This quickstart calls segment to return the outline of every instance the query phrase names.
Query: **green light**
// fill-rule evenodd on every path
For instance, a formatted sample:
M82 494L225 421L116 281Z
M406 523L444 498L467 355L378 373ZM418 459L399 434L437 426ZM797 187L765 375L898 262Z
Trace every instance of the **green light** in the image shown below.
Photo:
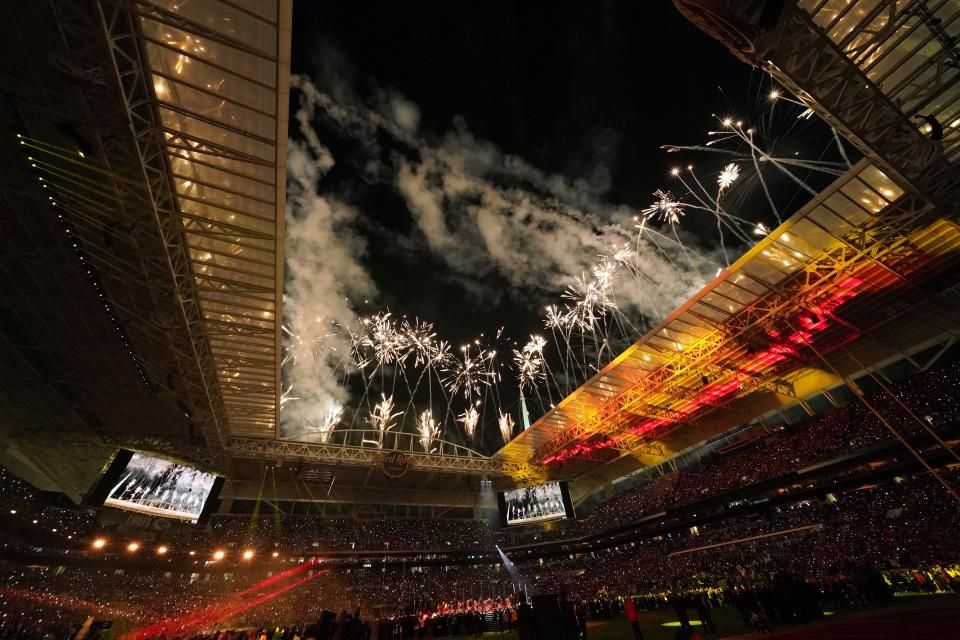
M668 627L681 627L681 621L672 621L670 622L662 623L661 626ZM702 622L698 621L692 621L692 619L689 623L690 626L702 626Z

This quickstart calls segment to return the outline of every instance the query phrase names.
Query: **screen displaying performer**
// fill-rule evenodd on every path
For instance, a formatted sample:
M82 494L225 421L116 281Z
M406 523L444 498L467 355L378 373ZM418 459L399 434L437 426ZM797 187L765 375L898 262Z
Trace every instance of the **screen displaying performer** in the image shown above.
M174 518L197 523L217 478L214 474L134 452L116 482L110 489L104 504L110 506L156 516Z
M502 495L502 507L505 512L505 524L509 525L544 521L568 517L568 512L563 489L560 482L551 482L541 485L505 491Z

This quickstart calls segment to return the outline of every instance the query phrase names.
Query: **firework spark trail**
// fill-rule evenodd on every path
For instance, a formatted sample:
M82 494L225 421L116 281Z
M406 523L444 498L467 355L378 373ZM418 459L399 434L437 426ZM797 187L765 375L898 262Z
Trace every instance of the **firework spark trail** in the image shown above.
M381 401L374 406L373 410L371 410L366 420L378 433L378 441L363 440L366 443L376 444L379 448L383 447L385 435L393 429L395 420L403 412L394 412L394 405L393 396L386 396L386 394L381 394Z
M501 412L498 417L498 427L504 443L505 444L509 443L512 438L513 430L515 423L513 417L508 413Z
M333 404L326 409L320 422L316 423L306 418L306 421L311 432L316 435L322 443L327 443L335 428L343 416L343 405Z
M490 360L495 357L495 352L488 352L481 348L473 355L470 345L461 346L462 359L452 359L444 371L446 375L444 382L452 396L462 391L465 399L470 400L474 394L478 394L493 383L494 378L488 367Z
M843 160L846 164L849 169L852 165L842 141L836 129L831 125L830 128L832 134L838 150Z
M434 451L433 444L435 440L439 438L440 432L440 427L434 419L432 411L428 409L421 413L418 418L417 423L420 443L426 453L431 453Z
M457 419L463 426L464 432L471 443L474 441L477 427L480 417L474 405L471 404L466 410L457 417Z
M294 387L292 383L286 390L282 390L280 400L280 404L281 412L285 405L291 402L296 401L301 399L299 397L295 397L290 395L292 392Z
M653 194L657 199L653 205L641 211L645 221L656 218L673 225L679 224L681 216L685 215L683 203L675 200L670 191L658 190Z
M728 120L724 120L724 125L731 129L742 140L752 148L757 150L776 167L812 196L816 196L817 192L784 166L785 163L757 148L752 139L746 135L742 129L741 123L732 123Z
M716 218L719 241L726 265L730 264L729 256L726 248L721 225L721 217L719 211L719 202L715 203L716 208L712 209L700 198L699 194L692 189L678 172L674 172L673 175L678 178L681 182L697 199L707 210L711 211ZM693 171L692 166L687 168L696 183L705 194L707 194L706 190L700 182Z
M758 178L763 190L768 203L776 219L778 224L783 223L778 208L774 202L760 167L755 146L751 146L751 158L755 168ZM752 129L750 135L752 140L753 136Z

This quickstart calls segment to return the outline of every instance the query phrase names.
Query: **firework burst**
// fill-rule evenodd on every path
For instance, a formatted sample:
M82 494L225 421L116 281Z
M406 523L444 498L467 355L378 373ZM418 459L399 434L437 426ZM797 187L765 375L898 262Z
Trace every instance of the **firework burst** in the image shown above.
M418 320L411 322L404 320L401 325L400 332L404 340L404 346L407 351L401 359L405 359L408 355L412 355L414 362L414 366L423 366L431 363L435 360L437 346L435 342L436 335L432 323L422 322Z
M562 329L568 327L570 324L570 320L562 310L556 305L546 305L545 309L546 313L544 319L544 326L550 329Z
M363 321L367 331L361 339L361 346L370 351L380 367L393 363L401 363L407 352L408 346L408 337L397 325L390 312L383 312Z
M684 207L683 203L675 199L670 191L658 190L653 193L656 200L651 206L642 210L643 218L644 222L655 219L674 225L679 224L681 217L685 215Z
M565 314L567 326L576 326L585 331L593 330L597 323L611 310L616 309L616 304L613 298L613 290L611 280L607 271L601 271L602 276L589 279L582 276L576 278L564 293L563 297L571 301L574 306L568 307Z
M496 373L491 370L491 363L496 353L495 351L487 351L481 348L474 356L469 345L461 346L462 359L451 359L445 370L446 375L444 382L449 392L454 395L461 391L466 399L470 398L492 384L496 377Z
M734 163L728 163L718 176L717 180L720 192L722 193L734 183L740 176L739 166Z
M525 387L533 387L546 376L544 366L543 350L547 343L543 337L532 335L530 340L526 343L521 350L513 350L514 362L518 369L519 386L521 390Z

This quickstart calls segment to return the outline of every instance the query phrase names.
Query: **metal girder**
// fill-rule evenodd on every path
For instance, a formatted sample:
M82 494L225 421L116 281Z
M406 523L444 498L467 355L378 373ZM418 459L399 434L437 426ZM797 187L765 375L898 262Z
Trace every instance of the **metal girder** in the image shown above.
M274 460L309 461L364 466L376 465L381 463L385 454L390 453L391 449L335 444L313 443L291 441L234 437L229 440L229 449L234 457ZM463 474L500 476L503 471L500 463L479 454L466 454L458 455L405 451L401 451L412 468L452 472Z
M811 309L817 309L821 301L834 292L839 284L853 274L870 267L878 267L915 294L927 296L909 277L917 266L908 258L922 253L912 235L931 215L933 208L925 198L907 195L841 234L820 226L834 241L831 247L806 263L783 281L770 287L767 293L728 318L720 327L676 353L662 365L598 407L596 411L559 433L532 453L531 462L537 463L550 458L571 445L601 434L613 448L630 450L629 442L641 434L630 434L638 415L662 419L675 428L678 420L664 416L662 411L645 411L654 395L666 395L674 405L698 396L703 386L699 381L703 375L721 375L737 384L736 392L718 401L702 404L702 409L715 409L758 389L774 386L785 370L800 366L800 361L787 361L760 371L748 373L739 369L736 363L751 347L751 338L755 333L760 340L772 328ZM812 213L837 189L836 183L791 221L813 219ZM685 422L694 419L702 412L698 409L683 417ZM870 164L863 160L854 170L862 173ZM847 332L859 336L860 328L846 326Z
M548 478L547 469L540 465L523 462L508 461L502 463L502 470L503 474L509 476L517 485L534 484L539 484L545 482Z
M113 82L114 71L98 13L92 5L66 0L50 0L64 49L69 52L69 60L57 65L73 78L61 84L6 78L14 106L22 112L26 136L22 141L23 147L34 158L32 170L45 181L43 195L51 197L51 218L58 215L79 256L80 264L93 279L98 277L105 305L135 364L145 373L149 390L192 417L192 424L200 427L210 452L195 458L205 460L222 452L222 440L203 405L206 391L198 371L194 350L175 320L178 298L170 283L164 248L148 213L152 207L142 175L138 175L141 158L135 147L124 101ZM63 140L47 140L53 122L79 126L79 136L92 147L84 153L55 146ZM36 129L39 138L28 138ZM57 51L57 61L66 57Z
M825 120L850 139L869 157L902 185L935 204L944 212L955 211L960 183L960 171L945 159L943 142L925 137L907 114L848 57L874 48L881 42L888 46L896 46L886 41L892 35L887 28L864 34L869 37L854 48L841 49L794 0L788 0L773 24L774 16L749 15L748 3L730 3L729 7L697 0L674 0L681 12L704 31L724 44L737 56L767 71ZM892 25L897 16L895 7L887 23ZM852 10L858 3L848 1L844 10Z
M139 171L144 193L139 202L149 214L154 227L154 238L163 245L163 264L156 265L169 279L167 284L172 290L178 313L178 323L188 342L192 360L189 367L198 377L206 402L201 421L212 453L215 457L223 454L228 431L228 421L216 375L215 364L205 332L204 319L200 311L174 194L173 183L163 144L163 135L158 125L158 117L150 100L150 89L137 25L128 5L121 0L107 0L96 5L102 36L108 44L112 74L111 80L120 92L134 141L135 165Z

